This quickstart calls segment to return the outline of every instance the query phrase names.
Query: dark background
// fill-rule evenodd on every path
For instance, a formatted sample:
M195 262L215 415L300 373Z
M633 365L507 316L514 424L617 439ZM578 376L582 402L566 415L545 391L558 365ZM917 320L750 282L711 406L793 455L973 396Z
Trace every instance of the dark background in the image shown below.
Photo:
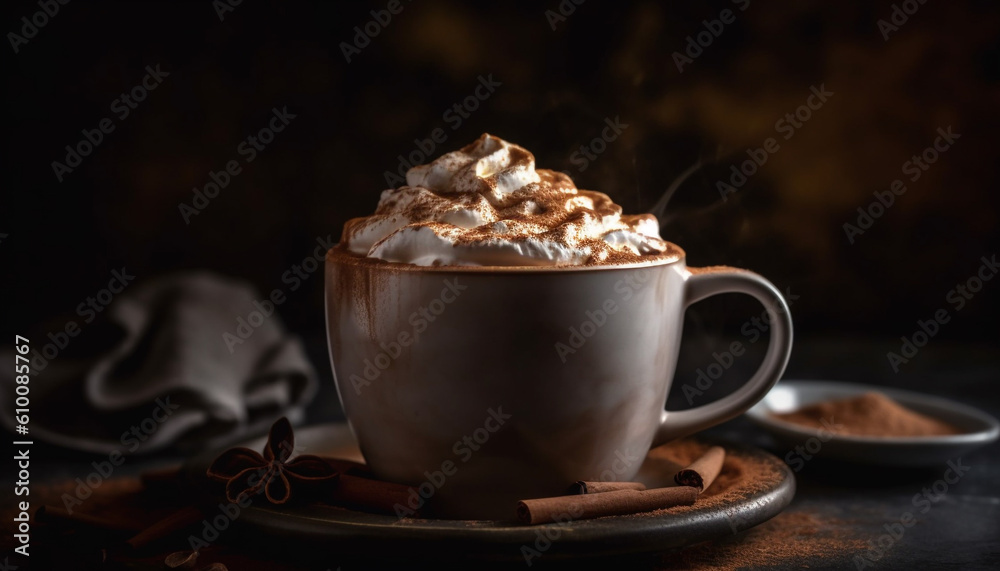
M545 10L559 11L559 2L459 3L403 0L403 10L348 63L340 48L387 3L243 3L220 18L211 2L69 3L14 54L8 45L4 51L6 113L0 262L5 271L5 327L38 335L61 328L79 303L106 285L112 270L125 266L140 282L173 270L203 267L251 281L264 293L283 287L282 274L311 254L317 237L338 237L345 220L372 212L390 171L437 127L448 135L432 156L461 147L487 131L532 149L540 167L569 171L580 187L605 191L629 212L648 211L681 173L699 161L705 164L679 186L663 218L663 236L687 249L690 266L728 264L757 270L792 295L797 340L877 338L884 344L867 348L883 375L891 370L883 355L940 307L952 308L945 295L977 271L981 257L998 251L995 137L1000 99L1000 8L993 2L928 2L885 40L876 22L892 17L890 2L751 2L744 12L733 2L585 2L552 28ZM703 303L689 315L679 376L708 364L711 349L725 346L759 308L736 295ZM188 225L177 209L237 155L238 143L265 126L273 108L287 107L297 118ZM950 127L962 137L852 245L842 229L897 178L905 161L933 143L936 129ZM930 344L968 343L991 351L996 345L997 283L989 282ZM315 273L278 309L288 328L314 341L323 339L322 273ZM722 201L715 183L772 135L782 146L739 192ZM104 117L113 117L116 129L60 184L51 166ZM735 10L735 21L680 73L671 57L725 8ZM157 64L170 75L124 120L116 119L110 104ZM775 133L775 121L805 103L812 85L835 93L787 142ZM617 116L629 128L583 171L570 156ZM456 128L443 114L473 93L482 75L503 84ZM5 30L17 32L38 5L21 1L5 4ZM329 375L322 355L316 364Z
M123 266L142 283L176 270L206 269L252 282L264 294L280 287L289 300L277 309L288 328L302 337L323 385L306 422L340 418L325 345L320 271L293 292L281 276L313 253L317 238L337 238L346 219L371 213L399 161L438 128L448 136L432 156L462 147L486 131L533 150L539 167L568 171L580 187L604 191L631 213L649 211L688 168L701 165L679 185L661 220L663 237L685 248L690 266L725 264L753 269L770 278L791 299L796 341L786 378L846 379L946 396L1000 415L997 394L999 280L992 280L958 312L946 297L999 249L996 134L1000 101L1000 6L994 1L927 1L885 40L877 24L892 17L894 2L751 1L744 12L736 2L620 2L588 0L552 27L545 11L559 11L560 1L483 3L402 0L403 10L347 63L341 48L389 1L308 3L244 1L221 20L211 2L74 2L66 5L15 53L8 43L0 50L6 82L0 241L5 331L42 339L79 317L74 309ZM706 403L746 379L759 361L767 334L748 319L762 311L748 298L732 295L706 300L689 311L670 409ZM889 568L996 567L997 444L969 457L975 473L879 565ZM795 508L850 520L860 538L876 537L920 488L940 477L941 470L888 472L883 483L869 468L829 467L818 460L800 475ZM902 174L902 165L949 126L962 137L851 245L842 228ZM36 480L67 481L90 472L93 456L39 445L32 464ZM770 136L782 146L739 191L722 201L716 183ZM952 319L896 374L885 356L942 307ZM693 382L733 340L751 347L705 394L689 402L677 387ZM186 225L179 208L234 158L243 164L243 172ZM60 183L51 166L105 117L116 129ZM736 11L735 20L680 73L672 57L725 8ZM297 116L249 165L236 147L267 124L275 107ZM156 65L170 75L122 121L110 106ZM835 93L787 142L774 123L806 102L812 86ZM571 157L616 117L629 127L584 169ZM489 76L502 85L457 125L444 114ZM741 417L707 432L766 447L765 434ZM36 1L18 0L2 5L3 32L21 33L22 19L40 11ZM96 323L58 357L92 356ZM847 551L812 568L849 568L852 552ZM167 457L129 463L120 475L133 474Z

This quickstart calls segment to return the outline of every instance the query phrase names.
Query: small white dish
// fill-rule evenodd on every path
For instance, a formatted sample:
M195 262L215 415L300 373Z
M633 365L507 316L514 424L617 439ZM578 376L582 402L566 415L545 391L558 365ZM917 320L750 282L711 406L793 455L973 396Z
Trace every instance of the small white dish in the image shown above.
M942 464L958 458L972 450L996 441L1000 432L1000 422L989 414L972 407L939 397L902 390L852 383L824 381L781 381L760 402L747 412L749 418L768 431L791 452L799 445L811 456L867 464L890 466L928 466ZM792 423L773 417L772 413L786 413L821 401L846 399L871 391L882 393L909 409L950 423L964 432L956 435L895 438L841 435Z

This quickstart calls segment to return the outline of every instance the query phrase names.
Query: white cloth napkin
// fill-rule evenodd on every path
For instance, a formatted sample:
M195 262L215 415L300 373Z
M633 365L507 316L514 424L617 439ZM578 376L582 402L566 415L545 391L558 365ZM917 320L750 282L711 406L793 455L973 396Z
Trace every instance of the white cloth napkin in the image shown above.
M29 434L18 438L43 440L70 448L99 453L147 453L173 445L186 449L216 446L248 432L261 432L283 414L295 423L317 390L316 375L298 339L285 332L276 310L262 320L250 319L253 333L244 339L237 334L237 317L246 320L258 307L252 302L264 299L249 284L204 272L177 274L130 286L106 307L106 322L87 325L69 342L90 349L90 354L71 357L69 347L31 376ZM13 366L0 369L0 391L14 399ZM10 431L16 426L15 407L11 403L0 408L0 419ZM9 346L3 349L2 362L14 362ZM223 334L227 333L244 341L227 345ZM33 340L32 349L39 351L48 338Z

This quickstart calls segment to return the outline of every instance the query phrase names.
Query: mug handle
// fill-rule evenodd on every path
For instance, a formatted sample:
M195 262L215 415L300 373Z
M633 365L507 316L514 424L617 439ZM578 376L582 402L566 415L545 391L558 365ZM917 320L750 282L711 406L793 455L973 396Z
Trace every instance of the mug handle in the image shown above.
M653 447L727 421L743 413L764 397L782 375L790 357L792 342L792 324L788 306L780 291L770 282L758 274L750 271L726 266L714 266L702 268L685 268L685 291L684 308L708 297L723 293L743 293L753 296L764 305L770 320L770 339L763 362L753 376L741 387L733 393L714 402L683 411L662 411L660 425L654 438Z

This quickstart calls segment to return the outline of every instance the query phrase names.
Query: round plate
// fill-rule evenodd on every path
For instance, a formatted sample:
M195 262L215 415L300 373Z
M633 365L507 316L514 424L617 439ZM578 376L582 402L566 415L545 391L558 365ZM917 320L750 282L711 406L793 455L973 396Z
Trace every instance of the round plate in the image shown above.
M819 438L822 443L821 454L823 458L886 466L913 467L940 464L996 440L1000 434L1000 423L993 417L977 409L939 397L902 390L850 383L825 381L782 381L747 413L750 419L767 430L779 441L790 448L804 443L811 438ZM880 392L911 410L946 421L963 430L963 434L956 435L892 438L838 435L774 418L771 414L789 412L820 401L851 398L866 392Z
M786 465L777 458L761 450L726 443L727 452L771 465L780 476L776 482L765 489L746 494L742 499L709 508L691 507L677 513L666 511L533 526L520 525L513 521L484 521L405 519L327 506L282 507L256 503L243 510L234 523L243 531L295 549L343 555L369 555L432 556L447 553L451 556L490 560L526 561L521 547L535 550L547 560L585 556L596 556L665 551L719 537L729 536L764 522L778 514L794 498L795 479ZM351 431L346 424L327 424L296 430L296 452L362 460ZM221 451L217 450L193 458L185 465L186 479L194 485L204 485L204 471ZM262 449L265 438L237 444L257 450Z

